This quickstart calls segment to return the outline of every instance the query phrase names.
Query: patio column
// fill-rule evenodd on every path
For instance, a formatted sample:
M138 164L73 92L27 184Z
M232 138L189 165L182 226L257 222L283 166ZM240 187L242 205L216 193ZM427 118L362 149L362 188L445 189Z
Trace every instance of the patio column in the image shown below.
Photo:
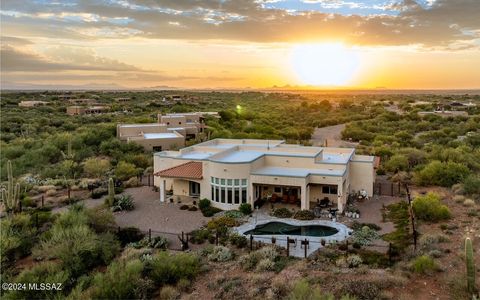
M305 185L301 187L301 192L300 190L301 196L301 209L303 210L307 210L309 209L309 205L307 195L307 185Z
M165 186L165 181L164 179L160 179L160 202L165 202L165 197L166 193Z
M255 192L253 183L251 183L248 185L248 189L247 193L248 197L247 202L251 204L253 210L254 209L255 209L254 205L255 199Z

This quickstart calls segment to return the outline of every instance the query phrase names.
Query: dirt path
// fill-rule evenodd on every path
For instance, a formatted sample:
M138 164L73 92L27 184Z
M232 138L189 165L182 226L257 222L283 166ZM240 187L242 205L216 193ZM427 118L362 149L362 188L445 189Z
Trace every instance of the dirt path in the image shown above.
M341 133L345 127L346 124L340 124L338 125L316 128L312 136L311 141L314 146L325 146L325 141L327 141L327 146L332 147L356 147L357 143L350 142L341 140Z

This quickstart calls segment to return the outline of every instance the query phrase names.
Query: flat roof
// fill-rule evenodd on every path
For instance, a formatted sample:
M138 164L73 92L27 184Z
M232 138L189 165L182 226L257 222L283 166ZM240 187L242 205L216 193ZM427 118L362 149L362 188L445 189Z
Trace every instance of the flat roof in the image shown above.
M310 175L331 176L343 176L346 170L345 168L339 169L323 169L325 168L317 169L298 168L278 167L263 167L251 172L251 175L271 176L288 177L300 177L304 178Z
M183 137L180 135L178 135L174 133L170 133L168 132L166 133L144 133L143 136L146 139L159 139L170 138Z
M120 127L130 128L141 127L165 127L165 124L159 123L140 123L136 124L119 124Z
M176 151L162 152L157 153L154 155L180 159L191 159L206 160L223 163L247 163L252 162L264 156L278 156L289 157L310 158L315 159L314 163L321 164L346 164L351 160L358 161L373 162L373 156L364 156L358 155L354 156L355 148L340 148L316 147L284 144L284 140L267 140L245 139L216 139L205 142Z

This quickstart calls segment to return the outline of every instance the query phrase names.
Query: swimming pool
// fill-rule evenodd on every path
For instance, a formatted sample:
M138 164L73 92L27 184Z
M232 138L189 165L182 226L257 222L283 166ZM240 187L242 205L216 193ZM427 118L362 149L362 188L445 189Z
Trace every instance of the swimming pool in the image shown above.
M322 237L331 236L336 234L340 231L333 227L322 225L293 225L280 222L270 222L265 224L257 225L254 229L244 232L245 235L278 235L301 236L305 236Z

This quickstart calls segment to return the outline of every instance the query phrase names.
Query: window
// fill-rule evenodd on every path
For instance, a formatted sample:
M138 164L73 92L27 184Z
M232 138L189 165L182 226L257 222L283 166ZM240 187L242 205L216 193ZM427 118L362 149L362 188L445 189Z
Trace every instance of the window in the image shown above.
M322 187L322 193L325 194L332 194L336 195L338 192L338 187L335 185L325 185L323 186Z
M159 152L162 151L162 146L153 146L153 151Z
M245 203L247 202L247 179L227 179L211 177L210 181L212 186L212 195L211 200L218 203L236 204Z
M281 193L282 189L281 187L274 187L274 192L277 193Z

